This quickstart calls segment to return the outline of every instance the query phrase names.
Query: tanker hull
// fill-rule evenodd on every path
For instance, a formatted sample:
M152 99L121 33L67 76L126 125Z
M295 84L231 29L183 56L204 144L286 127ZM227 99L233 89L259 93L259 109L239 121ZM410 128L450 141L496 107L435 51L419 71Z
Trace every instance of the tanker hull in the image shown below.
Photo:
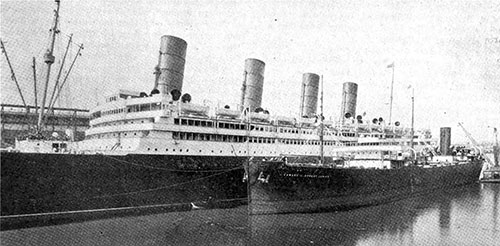
M311 212L325 212L348 209L385 203L436 190L476 182L482 168L482 161L476 160L464 164L426 168L419 166L415 166L390 169L362 169L288 166L279 162L270 162L254 163L254 169L251 173L250 188L249 194L250 198L250 213L255 214L284 213Z

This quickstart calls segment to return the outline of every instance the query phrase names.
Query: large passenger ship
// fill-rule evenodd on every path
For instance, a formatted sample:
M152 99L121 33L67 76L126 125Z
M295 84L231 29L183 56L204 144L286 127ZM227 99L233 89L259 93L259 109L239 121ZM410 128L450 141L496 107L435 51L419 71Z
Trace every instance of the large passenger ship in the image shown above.
M257 59L245 59L241 100L236 107L212 107L191 102L191 96L182 91L187 43L180 38L172 36L162 36L158 64L155 68L155 78L151 93L120 90L107 98L105 103L89 111L91 118L83 141L70 141L63 136L53 135L49 138L40 138L40 134L17 138L15 148L3 149L1 155L1 212L2 224L20 218L94 211L156 207L179 209L188 209L202 205L209 207L221 207L234 206L247 203L248 195L247 179L252 168L250 158L274 158L284 155L318 156L321 150L325 155L334 156L339 148L349 146L407 145L414 139L416 151L433 148L430 130L419 130L412 134L411 128L400 126L398 122L389 126L381 117L368 121L360 115L356 116L357 84L350 82L344 83L341 114L338 121L323 121L322 116L316 113L319 84L319 76L312 73L303 74L300 110L299 116L275 116L261 108L265 63ZM42 101L38 125L38 131L43 127L44 102ZM45 57L48 67L55 59L50 51ZM54 39L57 28L57 10L55 25L51 30ZM321 118L322 134L318 134L318 123Z
M228 107L216 108L192 103L190 94L181 92L187 42L174 36L163 36L154 87L150 94L121 90L108 98L105 103L91 110L90 128L86 132L85 140L78 142L32 139L18 139L15 150L3 151L1 156L2 166L2 216L44 213L167 204L185 204L209 202L218 205L239 204L247 202L247 162L249 157L278 157L284 153L296 155L319 156L318 146L324 143L324 153L333 155L340 146L363 145L370 146L382 143L393 145L403 145L409 142L410 129L400 126L385 127L381 118L368 124L359 117L354 120L357 85L349 82L344 85L344 102L342 122L324 122L325 136L320 142L317 125L316 108L319 76L314 74L304 74L300 118L273 116L260 107L264 76L264 62L256 59L245 60L244 77L240 106L233 109ZM430 131L424 130L415 134L419 147L424 148L432 144Z

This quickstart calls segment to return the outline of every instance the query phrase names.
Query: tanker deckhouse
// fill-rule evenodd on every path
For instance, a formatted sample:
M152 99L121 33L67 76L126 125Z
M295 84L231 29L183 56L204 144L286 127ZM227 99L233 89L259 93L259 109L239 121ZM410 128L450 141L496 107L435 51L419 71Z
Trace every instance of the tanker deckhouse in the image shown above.
M2 152L1 187L2 215L26 214L163 204L185 204L209 200L216 204L247 202L247 191L244 166L250 156L273 157L285 154L319 156L320 139L317 128L316 112L319 76L315 74L303 74L300 118L273 116L261 108L264 77L265 63L256 59L245 60L241 99L239 108L215 108L191 103L191 95L182 92L187 43L182 39L171 36L162 36L158 64L155 69L155 84L150 94L122 90L107 98L106 103L91 110L90 128L86 132L86 139L80 142L48 141L29 139L18 141L16 151ZM346 83L344 88L342 118L343 123L324 122L324 155L333 155L339 146L362 145L400 145L409 142L410 129L397 126L386 127L382 124L371 124L358 117L354 123L357 87L354 83ZM415 142L421 142L415 149L426 147L430 142L430 131L421 131L416 134Z

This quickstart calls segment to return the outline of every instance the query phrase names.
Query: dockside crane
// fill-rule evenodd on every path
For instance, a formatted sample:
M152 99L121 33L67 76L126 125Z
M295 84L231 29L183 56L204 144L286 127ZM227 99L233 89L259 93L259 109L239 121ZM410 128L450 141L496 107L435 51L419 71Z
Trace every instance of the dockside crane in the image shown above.
M487 163L483 164L483 167L480 174L480 179L481 179L483 175L483 171L495 165L491 159L486 155L484 153L480 147L478 143L466 129L463 125L463 124L459 122L458 125L461 127L465 134L468 139L470 140L474 147L480 150L480 156L481 156L485 159Z

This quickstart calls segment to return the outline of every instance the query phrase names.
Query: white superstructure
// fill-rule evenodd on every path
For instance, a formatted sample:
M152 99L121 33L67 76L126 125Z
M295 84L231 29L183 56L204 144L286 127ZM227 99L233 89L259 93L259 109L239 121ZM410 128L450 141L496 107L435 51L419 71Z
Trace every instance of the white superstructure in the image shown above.
M215 156L278 156L284 154L316 156L320 154L318 146L320 143L318 123L314 119L308 118L296 119L291 117L273 116L263 113L250 113L242 114L237 110L225 108L214 108L189 102L173 101L169 94L155 94L148 96L138 97L139 93L122 92L109 97L106 103L91 110L90 128L86 132L86 139L78 144L78 149L85 151L95 151L107 154L119 154L132 153L139 154ZM380 125L358 124L340 125L325 121L324 136L324 152L326 156L335 154L339 147L345 146L410 145L410 129L403 127L385 127ZM432 144L430 130L415 132L414 145L417 150Z

